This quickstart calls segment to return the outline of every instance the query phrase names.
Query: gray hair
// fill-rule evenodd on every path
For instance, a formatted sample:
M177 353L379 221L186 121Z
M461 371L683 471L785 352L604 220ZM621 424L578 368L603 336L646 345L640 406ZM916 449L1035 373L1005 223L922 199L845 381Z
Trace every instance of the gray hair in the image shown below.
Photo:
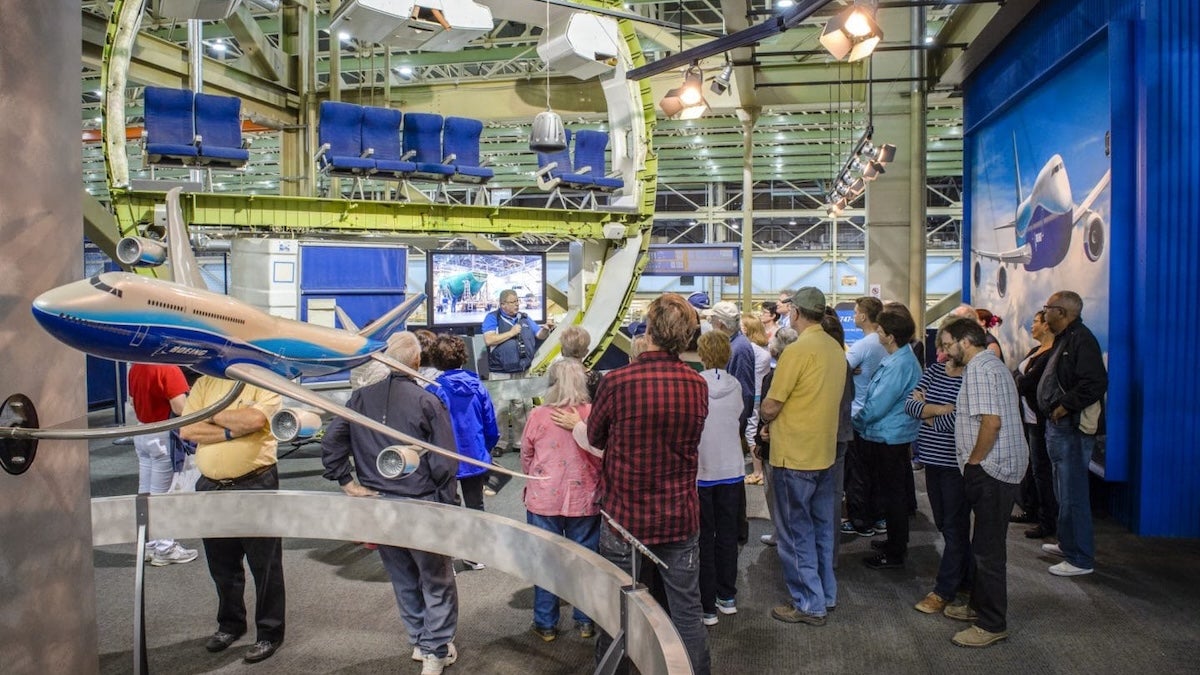
M580 361L572 358L564 358L552 363L548 370L548 376L549 386L543 399L544 404L553 407L560 407L577 405L588 403L590 399L588 394L586 373Z
M385 352L386 355L401 362L415 369L419 366L421 353L420 341L414 333L407 331L402 331L391 336L388 340L388 346Z
M783 328L778 330L769 343L768 350L773 358L778 359L783 352L785 348L797 340L799 336L796 330L789 328Z
M573 358L581 360L588 355L590 344L590 335L586 329L576 325L571 325L564 328L560 334L560 338L561 352L564 358Z

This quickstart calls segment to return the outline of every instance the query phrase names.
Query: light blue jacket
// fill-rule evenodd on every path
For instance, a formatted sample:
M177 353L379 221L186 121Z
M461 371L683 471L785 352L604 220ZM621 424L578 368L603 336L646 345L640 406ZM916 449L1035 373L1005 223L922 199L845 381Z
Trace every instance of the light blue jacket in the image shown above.
M905 402L910 392L916 387L921 375L921 369L913 351L907 344L883 359L868 385L863 407L852 418L854 429L866 440L894 445L910 443L918 437L920 422L905 413Z

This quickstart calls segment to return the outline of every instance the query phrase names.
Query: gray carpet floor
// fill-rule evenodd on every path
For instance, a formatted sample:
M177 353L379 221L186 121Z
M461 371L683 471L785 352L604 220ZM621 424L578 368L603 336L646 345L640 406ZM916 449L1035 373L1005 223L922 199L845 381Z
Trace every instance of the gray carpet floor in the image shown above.
M783 624L769 617L771 607L786 602L776 551L758 542L769 530L762 487L747 486L752 539L741 551L737 615L724 616L709 632L714 673L1078 673L1197 672L1200 668L1200 587L1193 576L1200 570L1200 541L1138 538L1103 517L1097 520L1098 568L1094 575L1066 580L1046 573L1055 560L1041 553L1039 543L1021 536L1025 526L1012 526L1009 535L1009 640L982 651L954 647L949 638L966 624L916 612L911 606L932 588L940 542L930 519L921 471L916 474L920 512L913 518L911 555L905 570L869 571L859 560L869 554L868 538L843 539L839 559L839 605L825 627ZM215 627L215 595L203 560L146 570L147 637L151 672L178 674L218 672L343 673L417 673L384 570L376 554L350 542L287 539L284 554L288 609L287 638L275 657L249 666L240 659L252 638L248 635L226 653L210 654L202 646ZM548 644L531 634L532 587L510 576L487 568L460 571L459 661L447 673L518 674L587 673L592 671L594 642L570 632L569 608L564 608L561 638ZM134 547L112 546L94 551L101 673L132 672ZM137 467L132 446L95 443L91 451L93 497L135 493ZM318 444L305 445L280 461L282 489L337 490L322 478ZM524 520L519 479L486 501L489 512ZM508 467L518 464L511 452L499 460Z

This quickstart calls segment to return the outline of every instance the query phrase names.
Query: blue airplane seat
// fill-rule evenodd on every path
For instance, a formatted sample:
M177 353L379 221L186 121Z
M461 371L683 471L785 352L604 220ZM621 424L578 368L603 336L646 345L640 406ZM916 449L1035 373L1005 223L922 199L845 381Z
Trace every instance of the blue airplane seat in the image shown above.
M396 178L403 178L416 171L416 163L402 159L400 134L402 115L400 110L378 107L365 107L363 111L362 132L362 146L364 150L373 149L370 157L374 162L377 173L389 175Z
M158 165L194 165L198 156L194 118L194 94L190 90L155 87L146 87L144 94L145 156L147 164Z
M454 167L443 160L442 149L442 137L443 117L437 114L408 112L404 115L403 132L402 136L405 155L416 162L416 177L442 181L447 180L454 172Z
M321 146L317 156L322 171L335 174L346 174L361 176L369 173L375 169L375 161L369 157L365 157L362 141L363 108L357 105L332 101L323 101L320 106L320 116L318 128L319 142Z
M199 139L199 156L202 164L226 166L232 168L239 168L246 165L249 159L249 151L243 143L240 112L242 103L239 98L197 93L194 100L196 134Z
M606 151L609 139L608 133L594 130L581 130L575 134L574 161L574 173L591 177L595 188L605 191L613 191L624 187L624 181L618 177L609 177L605 175L606 161Z
M549 153L537 152L539 185L543 189L551 190L560 187L583 189L590 187L593 183L592 177L573 173L573 166L570 153L572 138L572 133L570 129L565 129L567 147L560 151Z
M485 183L494 177L494 170L483 165L480 158L480 139L484 125L480 120L467 118L449 116L444 119L443 134L443 152L446 158L453 157L454 179L461 182Z

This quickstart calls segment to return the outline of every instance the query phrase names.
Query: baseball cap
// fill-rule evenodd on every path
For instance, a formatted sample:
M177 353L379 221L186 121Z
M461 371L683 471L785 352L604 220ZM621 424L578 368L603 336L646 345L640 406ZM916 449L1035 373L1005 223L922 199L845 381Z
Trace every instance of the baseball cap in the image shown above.
M687 297L688 303L698 310L704 310L709 309L711 303L709 295L705 292L694 292Z
M712 317L729 324L737 325L741 317L741 312L737 305L729 301L722 301L714 305L711 313Z
M824 313L826 306L826 299L824 294L819 289L810 286L800 288L788 301L798 308L807 310L813 312Z

